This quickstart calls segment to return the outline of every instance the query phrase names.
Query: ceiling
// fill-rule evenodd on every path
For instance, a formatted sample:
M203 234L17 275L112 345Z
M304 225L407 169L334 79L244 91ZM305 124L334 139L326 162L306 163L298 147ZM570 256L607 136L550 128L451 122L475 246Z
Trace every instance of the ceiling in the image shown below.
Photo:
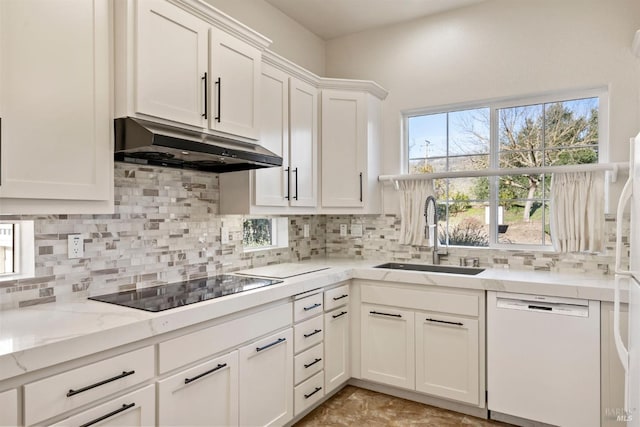
M462 7L480 2L485 0L265 0L269 3L320 37L326 40L374 28L411 20L424 16Z

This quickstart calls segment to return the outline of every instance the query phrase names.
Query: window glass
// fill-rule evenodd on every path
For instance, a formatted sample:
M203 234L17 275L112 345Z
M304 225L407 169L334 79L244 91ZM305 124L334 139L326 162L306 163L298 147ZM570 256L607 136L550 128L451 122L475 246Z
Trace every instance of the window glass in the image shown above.
M507 169L594 163L599 161L599 96L546 102L530 103L524 101L479 108L411 116L406 118L410 173L420 173L454 171L471 171L493 168ZM551 176L542 174L522 174L491 177L444 179L435 180L434 184L439 205L440 242L465 246L488 246L492 244L535 245L551 245L549 234L549 200ZM493 243L490 239L492 226L495 230ZM492 206L497 208L497 212L492 212Z
M251 219L245 219L243 223L243 246L246 248L260 248L274 246L274 224L272 219L268 218L255 218Z

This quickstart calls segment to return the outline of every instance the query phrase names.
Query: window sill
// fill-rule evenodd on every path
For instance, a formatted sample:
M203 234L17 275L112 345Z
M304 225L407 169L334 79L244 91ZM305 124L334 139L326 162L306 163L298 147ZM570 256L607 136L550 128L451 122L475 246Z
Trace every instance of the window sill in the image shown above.
M253 248L254 247L248 248L244 248L243 246L243 253L248 253L265 251L277 249L286 249L289 247L286 245L276 245L272 246L269 246Z

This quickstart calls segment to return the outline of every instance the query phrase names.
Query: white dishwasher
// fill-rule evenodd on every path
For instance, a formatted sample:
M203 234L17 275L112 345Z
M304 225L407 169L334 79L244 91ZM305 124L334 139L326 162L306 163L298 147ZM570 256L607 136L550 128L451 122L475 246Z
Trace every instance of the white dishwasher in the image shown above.
M600 301L497 292L489 291L487 295L487 372L488 408L496 419L502 414L564 427L600 427Z

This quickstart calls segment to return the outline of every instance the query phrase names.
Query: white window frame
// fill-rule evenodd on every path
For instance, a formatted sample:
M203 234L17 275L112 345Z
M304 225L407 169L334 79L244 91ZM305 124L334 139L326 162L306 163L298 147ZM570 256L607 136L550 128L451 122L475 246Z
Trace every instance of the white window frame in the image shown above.
M0 282L4 281L31 278L35 276L35 250L34 227L34 221L6 220L0 220L1 224L14 224L14 244L13 251L15 272L11 273L0 274Z
M242 222L244 225L244 220L249 219L267 219L271 220L272 228L272 245L257 247L245 247L243 244L243 252L247 253L263 251L275 249L289 248L289 224L288 217L250 216L252 217L245 217Z
M490 116L490 144L489 155L491 168L499 168L499 118L497 112L501 109L548 103L561 102L575 99L590 98L598 98L598 163L607 163L609 159L609 109L608 88L604 86L595 87L564 91L556 91L533 95L527 95L451 104L433 107L406 110L402 110L402 154L403 158L402 173L409 174L409 142L408 119L417 116L447 113L473 109L488 108ZM488 246L450 246L455 248L476 249L508 249L542 251L553 252L553 245L507 244L498 242L498 183L500 176L489 177L490 193L489 197L490 217ZM607 212L609 204L609 186L605 184L605 206Z

